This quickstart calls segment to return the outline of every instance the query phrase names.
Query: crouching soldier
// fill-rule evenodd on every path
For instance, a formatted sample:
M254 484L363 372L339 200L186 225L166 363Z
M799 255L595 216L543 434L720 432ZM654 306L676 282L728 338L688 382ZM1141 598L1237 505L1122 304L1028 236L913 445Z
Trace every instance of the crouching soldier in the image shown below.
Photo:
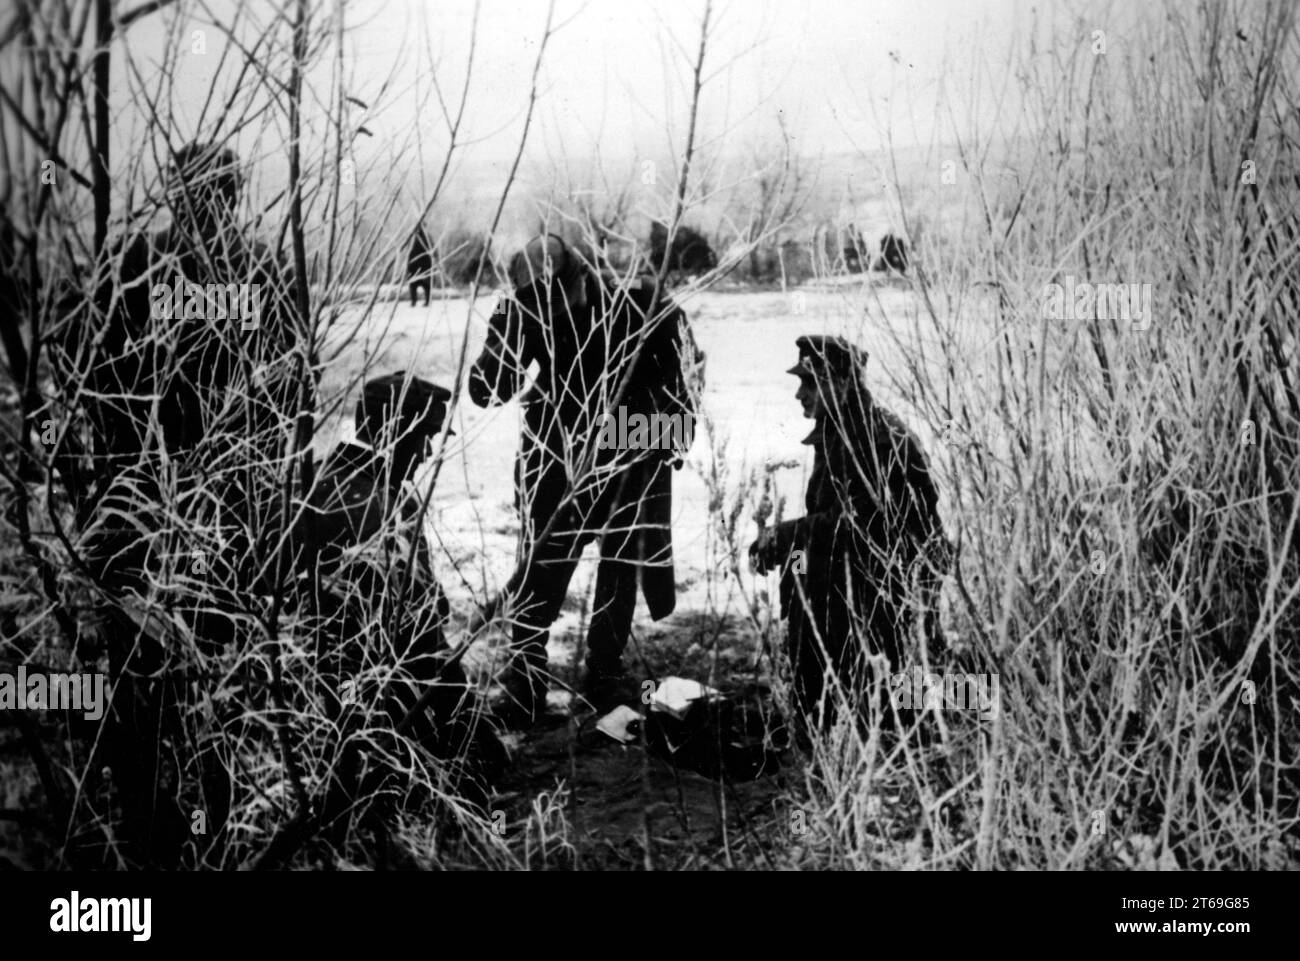
M804 442L814 447L814 464L806 494L806 516L767 528L750 548L751 562L760 573L780 569L782 616L788 619L788 648L797 705L808 723L830 724L837 701L825 688L828 672L847 700L864 718L869 717L869 694L874 676L868 658L878 654L896 671L919 610L928 622L949 551L936 509L937 496L920 443L895 415L876 404L862 380L867 354L839 337L807 336L798 338L799 363L788 372L799 376L798 401L815 426Z
M314 613L318 692L327 716L338 725L344 743L323 814L326 822L384 791L407 791L414 779L398 772L410 762L393 762L405 749L401 733L441 762L450 788L467 800L485 801L484 785L504 764L504 750L492 731L443 633L449 614L448 603L433 575L419 498L406 487L442 431L449 391L401 372L367 382L356 412L356 441L340 444L331 454L293 527L290 539L298 572L299 596ZM377 737L375 715L379 716L389 734Z

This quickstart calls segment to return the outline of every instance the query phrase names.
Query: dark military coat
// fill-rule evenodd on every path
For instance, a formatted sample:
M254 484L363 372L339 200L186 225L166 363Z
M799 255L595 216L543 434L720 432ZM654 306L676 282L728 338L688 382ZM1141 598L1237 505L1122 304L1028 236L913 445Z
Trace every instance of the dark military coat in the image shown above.
M806 516L778 525L773 556L782 559L781 605L789 624L788 640L797 678L813 699L821 692L819 675L828 662L847 682L860 683L864 656L881 653L897 668L915 620L910 600L917 595L915 581L924 571L945 564L946 543L937 510L937 496L921 444L897 417L867 399L847 407L838 418L823 417L805 442L814 446L814 466L805 497Z
M490 322L488 342L469 376L470 398L480 406L506 402L518 393L531 363L539 365L535 382L523 397L524 431L516 466L516 497L526 528L539 533L562 511L552 530L564 536L580 529L579 542L607 529L601 555L641 564L641 587L653 619L665 617L675 606L671 529L672 473L666 467L691 445L696 408L686 377L697 354L684 311L662 298L654 305L652 278L638 278L631 284L584 270L584 306L554 301L539 305L536 295L522 289L517 301L504 301ZM618 403L622 417L674 415L687 428L678 449L605 449L598 442L606 413L625 377L627 383ZM574 486L574 468L594 449L593 471ZM563 506L570 485L579 488L567 507Z

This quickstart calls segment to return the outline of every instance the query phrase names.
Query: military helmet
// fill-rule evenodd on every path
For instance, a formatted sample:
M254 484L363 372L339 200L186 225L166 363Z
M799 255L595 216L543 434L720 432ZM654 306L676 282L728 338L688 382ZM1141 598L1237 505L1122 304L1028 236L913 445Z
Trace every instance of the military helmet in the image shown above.
M510 283L517 289L542 288L552 283L556 283L567 289L583 273L583 262L559 235L548 233L531 239L512 259L509 270Z

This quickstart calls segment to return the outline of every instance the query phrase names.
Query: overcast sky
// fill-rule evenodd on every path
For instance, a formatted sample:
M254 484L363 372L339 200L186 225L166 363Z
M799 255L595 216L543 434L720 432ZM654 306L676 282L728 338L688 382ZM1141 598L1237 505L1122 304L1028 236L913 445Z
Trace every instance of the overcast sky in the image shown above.
M1014 36L1028 30L1037 4L1021 0L814 0L796 3L767 0L724 0L712 10L716 26L704 67L713 76L702 101L707 132L740 140L774 124L778 110L809 152L851 150L854 142L875 147L879 128L889 121L906 136L930 136L937 83L942 76L964 78L974 59L1002 60ZM666 139L665 121L684 128L689 60L696 50L704 3L690 0L562 0L555 16L564 25L552 38L544 65L537 147L582 155L599 145L603 152L642 152ZM470 112L483 155L511 153L546 12L541 0L484 0L480 8L478 56ZM408 46L425 36L432 37L440 74L451 80L462 75L475 5L467 0L373 0L353 6L351 44L359 84L375 84Z
M1003 0L724 0L714 5L701 120L704 134L735 144L772 133L779 111L790 133L807 154L876 148L886 126L900 139L927 142L935 133L935 105L939 82L968 83L973 64L1003 64L1012 43L1033 29L1112 7L1105 3ZM554 17L560 26L550 41L543 67L533 156L632 155L667 148L670 128L678 133L686 127L689 59L695 54L704 0L559 0ZM414 125L431 144L439 134L439 117L429 97L434 70L449 97L462 87L476 5L470 0L359 0L346 4L349 91L375 108L366 120L376 150L407 136ZM482 0L466 128L482 161L509 157L517 142L547 8L543 0ZM183 56L178 86L179 110L195 114L214 83L221 38L209 31L207 56ZM185 8L198 23L205 8L227 21L233 0L213 0L146 17L127 31L133 57L144 62L166 40L167 18ZM249 0L253 24L270 18L269 0Z
M1055 31L1078 44L1094 26L1112 29L1112 43L1119 40L1110 0L722 0L713 5L699 127L703 147L714 154L747 154L755 144L778 142L779 120L797 152L808 158L869 154L885 146L887 133L900 148L949 140L952 123L972 120L972 112L949 107L969 101L972 77L983 72L980 114L1014 107L1015 86L997 87L1013 46ZM345 92L368 105L355 119L373 136L354 139L359 169L381 174L380 191L407 190L423 198L446 154L447 132L433 84L454 108L463 87L477 8L477 39L458 163L445 198L479 206L497 191L518 145L548 5L540 0L350 0L345 6ZM689 110L690 64L697 50L704 0L558 0L518 194L555 182L554 170L573 172L597 158L608 175L624 182L640 162L679 158ZM238 22L241 41L251 43L275 16L271 0L247 0L240 18L233 17L240 0L205 0L167 8L132 25L124 37L132 56L114 58L115 101L132 124L114 123L118 158L140 150L148 135L147 116L129 96L126 71L147 78L169 43L181 44L171 98L183 141L192 137L205 101L236 83L231 62L221 69L222 31L207 29L207 53L193 56L187 48L192 30L207 21ZM285 177L281 108L272 131L259 130L260 155L236 146L277 192ZM308 84L327 100L334 51L320 50ZM940 110L941 86L950 98Z

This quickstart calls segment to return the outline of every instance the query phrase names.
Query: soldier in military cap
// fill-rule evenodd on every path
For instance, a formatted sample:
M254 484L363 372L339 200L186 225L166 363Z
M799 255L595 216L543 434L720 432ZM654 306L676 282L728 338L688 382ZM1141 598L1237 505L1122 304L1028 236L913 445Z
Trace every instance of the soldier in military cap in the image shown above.
M689 386L702 365L684 312L649 279L608 276L578 256L560 237L549 235L531 240L510 265L513 289L491 318L487 341L467 381L471 400L478 406L502 405L520 392L531 363L538 363L538 376L523 398L524 429L516 465L516 501L523 519L519 563L505 590L511 599L515 656L504 680L513 718L528 723L538 717L546 693L546 642L585 544L598 539L600 549L583 682L585 698L600 711L638 692L622 661L639 587L655 620L668 616L676 605L671 533L672 475L692 441L697 389ZM686 428L668 444L639 442L630 436L609 445L602 431L612 417L670 417Z
M896 416L876 403L863 382L867 353L839 336L799 336L799 362L788 371L800 378L796 397L815 426L803 442L814 447L814 463L806 494L806 516L767 528L749 550L756 571L781 570L781 612L788 620L788 647L797 702L808 721L827 723L833 718L835 701L826 697L825 680L828 670L836 676L850 704L867 714L868 655L882 655L896 670L913 627L916 606L932 606L936 572L946 565L946 544L937 510L937 496L921 444Z

